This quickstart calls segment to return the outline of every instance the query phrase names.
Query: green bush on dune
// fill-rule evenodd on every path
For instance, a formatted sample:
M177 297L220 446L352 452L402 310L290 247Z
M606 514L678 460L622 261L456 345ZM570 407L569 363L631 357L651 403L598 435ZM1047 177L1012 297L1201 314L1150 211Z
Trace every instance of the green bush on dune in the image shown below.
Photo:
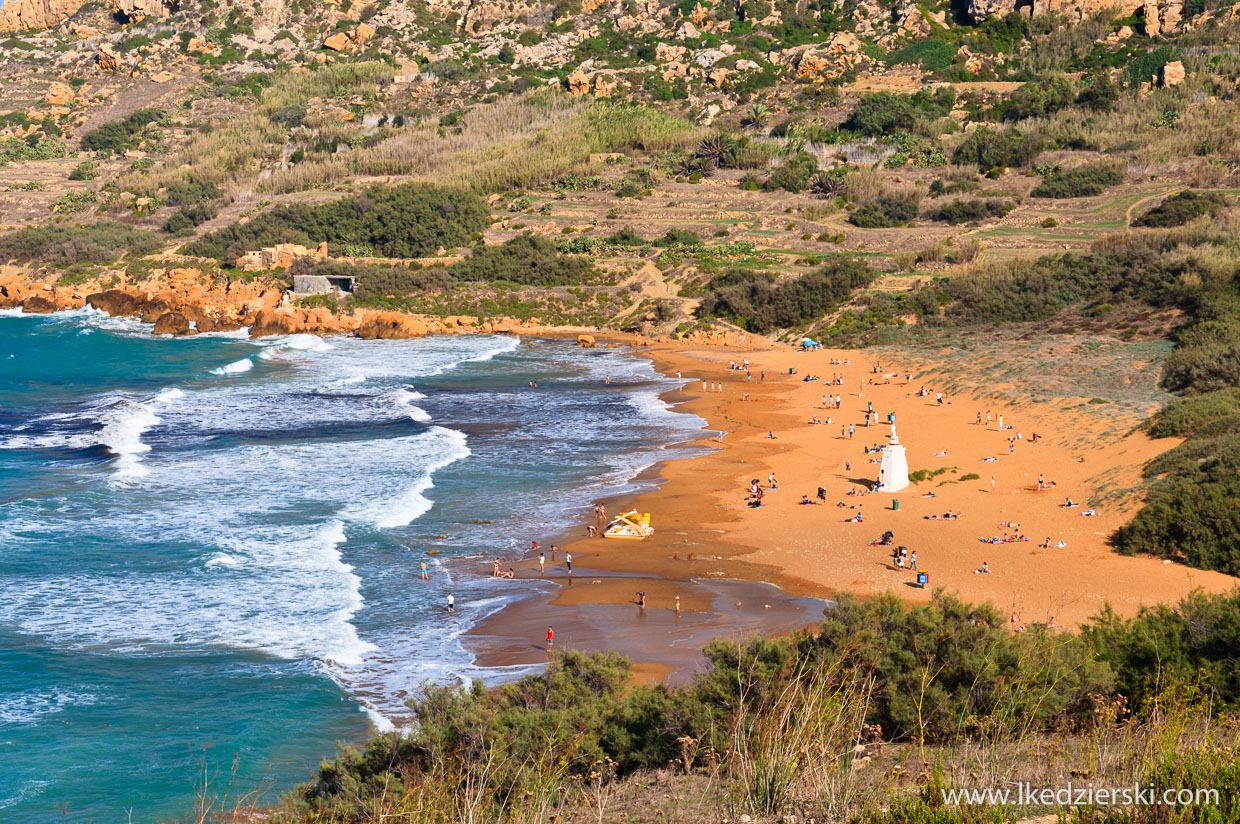
M488 691L482 687L434 687L410 702L416 722L406 733L389 733L322 764L316 777L275 812L274 821L363 822L389 816L395 820L462 821L465 808L486 809L497 820L531 810L575 783L587 787L640 770L692 764L726 753L720 774L737 801L769 814L779 813L789 802L792 782L778 780L779 770L797 769L778 745L780 736L797 736L813 713L817 722L834 714L844 720L832 745L847 753L862 723L880 727L885 740L944 744L983 736L1012 743L1034 732L1090 728L1097 699L1120 695L1137 711L1174 685L1182 702L1209 695L1217 709L1240 702L1240 672L1233 666L1234 634L1240 630L1240 595L1193 595L1178 605L1148 608L1127 620L1106 609L1079 633L1056 633L1038 626L1013 634L997 608L967 603L938 590L927 604L910 606L889 593L868 599L842 594L814 632L739 642L716 639L705 650L708 665L685 687L632 685L629 661L614 653L563 653L553 657L546 671ZM937 780L924 793L869 812L861 820L873 823L927 821L999 821L982 809L973 817L949 818L933 793ZM1220 765L1192 762L1184 770L1206 773ZM1165 778L1178 773L1164 765Z

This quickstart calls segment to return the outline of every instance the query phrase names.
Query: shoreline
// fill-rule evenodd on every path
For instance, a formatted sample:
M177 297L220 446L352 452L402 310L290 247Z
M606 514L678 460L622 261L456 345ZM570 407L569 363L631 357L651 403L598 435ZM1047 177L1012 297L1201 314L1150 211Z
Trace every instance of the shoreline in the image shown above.
M700 381L660 395L685 394L674 405L703 418L711 431L726 430L723 441L693 441L714 448L701 455L658 463L648 470L663 479L647 492L605 500L609 516L632 509L651 513L656 533L644 542L583 538L585 516L559 548L574 555L574 576L570 583L559 556L544 579L561 585L555 591L517 600L478 624L464 638L479 667L546 660L540 644L548 623L582 650L620 648L634 661L636 677L679 682L703 661L699 648L708 635L780 634L818 622L798 612L797 601L848 592L867 597L889 591L908 603L926 602L939 587L969 602L988 602L1011 616L1014 629L1036 623L1072 630L1108 605L1126 617L1144 606L1178 600L1197 588L1215 593L1235 588L1240 579L1148 557L1125 557L1110 550L1109 537L1140 505L1140 466L1176 443L1082 419L1076 398L1019 405L962 395L935 402L935 391L917 396L918 374L935 371L922 357L908 358L912 381L884 369L879 384L870 386L872 354L850 350L807 353L759 340L747 351L668 345L632 349L668 376L680 373L723 386L721 392L702 392ZM883 413L897 412L901 441L907 445L910 469L944 469L942 474L892 495L863 492L878 473L862 443L887 443L889 426L861 426L864 403ZM761 620L748 625L721 607L711 586L722 580L777 587ZM887 528L919 554L931 583L917 588L912 573L892 566L888 548L867 545ZM661 631L678 595L684 616L692 615L698 646ZM744 506L745 486L775 471L781 488L768 494L761 510ZM829 387L841 397L841 410L819 408L828 383L802 381L807 374L842 375L843 384ZM973 415L1004 415L1025 436L1008 446L1009 431L976 425ZM1031 540L985 543L978 537L999 537L1017 522ZM750 358L753 382L727 366L731 357ZM536 557L513 564L520 578L538 577ZM1061 507L1064 497L1097 504L1097 517L1081 517L1087 506ZM801 494L814 498L819 485L827 491L824 505L799 506ZM640 620L654 630L635 643L631 627ZM1039 473L1057 481L1055 490L1037 491ZM965 513L959 520L935 520L931 516L951 510ZM1065 547L1041 548L1048 531ZM831 426L809 424L812 415L834 419ZM854 437L841 436L842 420L854 424ZM647 591L646 611L635 605L638 590ZM859 512L866 516L863 524L845 520ZM1126 494L1099 492L1117 485Z
M1081 412L1085 397L1021 403L961 394L941 404L915 393L922 373L943 380L944 364L929 353L904 353L899 371L877 373L859 361L898 355L880 350L824 350L808 353L766 340L732 334L676 342L591 330L524 326L510 335L561 340L589 332L599 347L623 346L665 375L684 374L684 384L658 393L662 401L704 419L708 431L725 431L723 442L706 437L674 444L706 449L704 454L658 460L632 478L650 488L605 499L610 515L631 509L652 513L656 533L645 542L586 539L569 523L550 540L574 555L577 574L569 587L559 558L545 579L558 585L550 593L517 598L466 632L461 641L479 668L543 663L546 626L558 622L556 637L582 650L623 647L643 680L678 680L701 663L700 646L713 635L775 635L818 623L824 601L843 591L866 597L889 591L909 603L925 602L940 587L970 602L986 601L1013 615L1013 627L1036 623L1072 628L1098 613L1105 602L1126 617L1145 605L1178 600L1193 590L1230 591L1240 579L1147 557L1123 557L1110 550L1108 538L1140 505L1140 466L1176 443L1152 440L1130 425L1119 428ZM861 424L867 403L883 414L898 411L901 439L908 447L909 467L948 474L912 486L897 495L861 494L878 470L860 447L863 442L885 443L888 427ZM887 550L866 545L887 528L919 554L931 583L923 590L890 564ZM1012 427L1043 436L1008 454L1003 433L970 419L975 410L1006 416ZM759 510L744 505L746 485L773 472L783 481ZM1034 541L992 544L977 539L1002 533L1017 522ZM777 586L778 590L746 589L736 601L721 602L720 582ZM1096 519L1055 505L1061 495L1099 506ZM796 500L824 487L825 506L796 506ZM537 577L536 558L512 563L521 578ZM735 358L751 358L753 381L727 366ZM651 616L672 614L675 597L681 598L682 620L665 625ZM1037 492L1033 479L1044 473L1059 483L1054 492ZM824 409L818 399L830 388L842 401L840 410ZM810 373L843 378L841 385L802 381ZM857 428L860 440L835 434L843 420ZM931 522L942 511L964 512L962 520ZM1064 547L1042 548L1036 540L1049 532ZM837 419L832 426L812 426L809 415ZM637 608L636 592L647 591L647 611ZM644 620L647 632L617 629ZM816 599L817 614L808 615L804 599ZM487 577L488 570L461 566L467 573ZM446 334L486 333L461 326ZM755 601L763 601L761 614L747 614ZM845 518L864 510L864 525ZM701 380L723 390L702 392ZM993 574L977 575L985 561ZM987 489L987 474L999 484Z

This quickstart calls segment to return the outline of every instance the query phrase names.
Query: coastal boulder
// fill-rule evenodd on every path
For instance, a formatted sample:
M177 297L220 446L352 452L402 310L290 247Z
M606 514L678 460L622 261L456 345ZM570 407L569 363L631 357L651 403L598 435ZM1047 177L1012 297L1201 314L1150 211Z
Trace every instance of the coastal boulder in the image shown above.
M364 339L405 339L425 336L429 331L428 326L423 322L397 312L378 312L367 316L357 328L357 335Z
M145 295L139 292L133 292L117 289L87 295L86 301L88 305L111 316L134 316L139 314L146 301Z
M596 345L595 337L587 334L580 334L577 338L578 345L583 348L594 348Z
M27 314L50 314L58 310L56 302L47 296L39 295L35 295L25 299L22 305L23 312Z
M191 332L189 320L182 313L169 311L159 316L155 321L153 332L158 335L166 334L177 335L185 335Z
M250 325L250 338L257 338L278 335L296 334L307 331L304 317L301 312L296 311L264 308L256 313Z

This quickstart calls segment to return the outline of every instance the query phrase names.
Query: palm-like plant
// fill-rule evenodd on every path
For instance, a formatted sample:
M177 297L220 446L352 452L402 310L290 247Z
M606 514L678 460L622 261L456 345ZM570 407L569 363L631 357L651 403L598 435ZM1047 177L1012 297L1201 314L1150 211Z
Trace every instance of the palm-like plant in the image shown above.
M752 104L743 119L743 124L749 126L760 129L764 127L770 116L770 108L766 105L760 102Z

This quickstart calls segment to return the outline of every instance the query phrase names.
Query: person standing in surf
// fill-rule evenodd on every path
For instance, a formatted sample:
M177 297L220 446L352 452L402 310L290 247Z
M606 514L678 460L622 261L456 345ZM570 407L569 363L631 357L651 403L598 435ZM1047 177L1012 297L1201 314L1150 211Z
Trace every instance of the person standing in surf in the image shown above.
M420 576L421 580L425 581L429 581L429 577L428 572L427 565L425 561L420 561Z
M572 558L571 553L566 553L565 558L567 569L567 573L570 578L572 575Z
M447 611L449 615L455 614L454 613L455 602L453 593L448 593L447 598Z

